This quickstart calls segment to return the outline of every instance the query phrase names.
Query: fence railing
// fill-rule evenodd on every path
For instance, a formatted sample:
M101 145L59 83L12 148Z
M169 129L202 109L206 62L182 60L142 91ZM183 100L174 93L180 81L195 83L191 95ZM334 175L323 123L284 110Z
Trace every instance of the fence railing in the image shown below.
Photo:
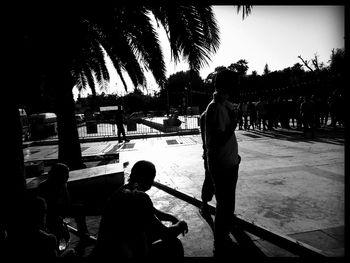
M139 120L129 120L125 126L124 124L125 131L127 136L140 135L150 135L148 134L157 135L165 134L168 132L181 132L188 131L199 130L199 115L193 115L189 116L180 116L177 118L181 121L181 125L178 127L164 127L164 121L167 117L143 117ZM80 139L100 137L106 137L104 138L114 137L118 137L118 130L116 124L108 123L96 120L91 120L86 122L80 123L78 126L78 134ZM51 137L48 139L57 139L57 135Z

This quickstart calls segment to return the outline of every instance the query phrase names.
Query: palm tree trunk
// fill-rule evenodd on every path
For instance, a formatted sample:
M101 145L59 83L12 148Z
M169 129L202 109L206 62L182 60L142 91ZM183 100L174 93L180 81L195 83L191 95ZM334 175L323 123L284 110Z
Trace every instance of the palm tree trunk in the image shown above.
M6 100L6 110L4 111L2 122L3 122L2 129L3 135L1 164L1 187L0 196L1 204L0 231L6 231L10 243L18 245L21 239L23 239L24 224L23 219L24 219L26 186L24 166L24 159L22 145L22 128L21 128L19 112L15 102L16 96L8 96Z
M61 72L61 73L57 79L55 90L56 90L56 106L58 137L58 147L59 145L58 158L59 162L64 163L69 166L70 170L82 169L86 166L83 163L79 138L77 129L77 125L75 117L75 106L73 94L72 92L73 82L72 78L69 72Z

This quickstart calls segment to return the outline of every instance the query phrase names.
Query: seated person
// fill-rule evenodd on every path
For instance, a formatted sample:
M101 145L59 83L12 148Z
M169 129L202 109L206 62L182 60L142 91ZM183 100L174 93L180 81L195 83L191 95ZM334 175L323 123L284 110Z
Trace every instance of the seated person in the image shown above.
M23 251L27 259L55 259L58 254L57 245L57 241L55 235L46 232L45 222L46 216L46 205L45 201L41 198L38 197L28 201L26 212L26 222L25 220L26 228L24 239L26 244Z
M155 208L150 198L145 192L151 188L156 174L155 166L151 162L145 161L139 161L133 166L128 183L117 190L111 197L101 218L100 226L96 245L92 254L92 258L106 258L110 259L144 257L166 257L171 259L184 256L183 246L177 236L182 233L183 235L188 232L187 222L178 220L175 216L160 211ZM172 223L171 227L164 225L161 221L168 221Z
M48 231L56 236L58 243L64 238L67 243L69 239L69 233L63 221L63 217L74 217L77 224L78 232L81 241L89 241L89 236L88 229L86 224L84 207L79 204L72 204L67 187L67 183L69 176L69 167L62 163L54 164L48 174L48 179L40 184L38 188L38 196L42 197L46 201L47 207L47 227Z

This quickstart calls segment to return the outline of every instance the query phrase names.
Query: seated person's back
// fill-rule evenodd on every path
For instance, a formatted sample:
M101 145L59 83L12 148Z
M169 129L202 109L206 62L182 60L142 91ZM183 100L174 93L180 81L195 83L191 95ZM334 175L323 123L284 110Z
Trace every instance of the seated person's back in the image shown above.
M98 242L96 248L102 252L106 257L110 252L121 257L132 257L136 255L140 257L147 255L148 247L147 232L151 230L146 228L148 228L152 219L153 213L153 205L148 195L147 194L136 189L130 189L126 186L123 186L116 192L112 196L101 219Z
M38 195L46 201L47 205L47 228L49 232L55 235L58 241L63 238L68 242L69 235L64 226L63 219L62 215L65 214L65 209L70 206L70 199L67 187L67 183L69 175L69 170L65 165L61 164L57 164L52 167L49 173L48 179L40 184L38 188Z
M55 259L57 255L56 238L53 234L50 234L45 231L45 225L46 205L45 201L41 198L35 198L34 200L30 200L27 207L27 216L26 220L27 228L26 238L28 239L27 244L25 248L25 252L27 259Z

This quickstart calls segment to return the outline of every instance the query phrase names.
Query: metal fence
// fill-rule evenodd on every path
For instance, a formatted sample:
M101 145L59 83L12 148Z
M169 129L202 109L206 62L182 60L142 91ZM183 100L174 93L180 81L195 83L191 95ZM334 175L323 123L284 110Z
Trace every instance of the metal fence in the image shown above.
M126 136L157 134L165 134L168 132L174 132L195 131L199 131L199 115L193 115L189 116L179 116L179 120L181 121L181 125L178 127L169 128L165 129L163 124L166 117L142 117L139 121L133 120L129 120L127 124L124 125ZM106 137L104 138L114 137L118 136L118 130L115 124L100 122L95 120L91 120L93 121L84 122L78 125L78 134L80 139L100 137ZM57 139L57 135L48 138L51 139Z

